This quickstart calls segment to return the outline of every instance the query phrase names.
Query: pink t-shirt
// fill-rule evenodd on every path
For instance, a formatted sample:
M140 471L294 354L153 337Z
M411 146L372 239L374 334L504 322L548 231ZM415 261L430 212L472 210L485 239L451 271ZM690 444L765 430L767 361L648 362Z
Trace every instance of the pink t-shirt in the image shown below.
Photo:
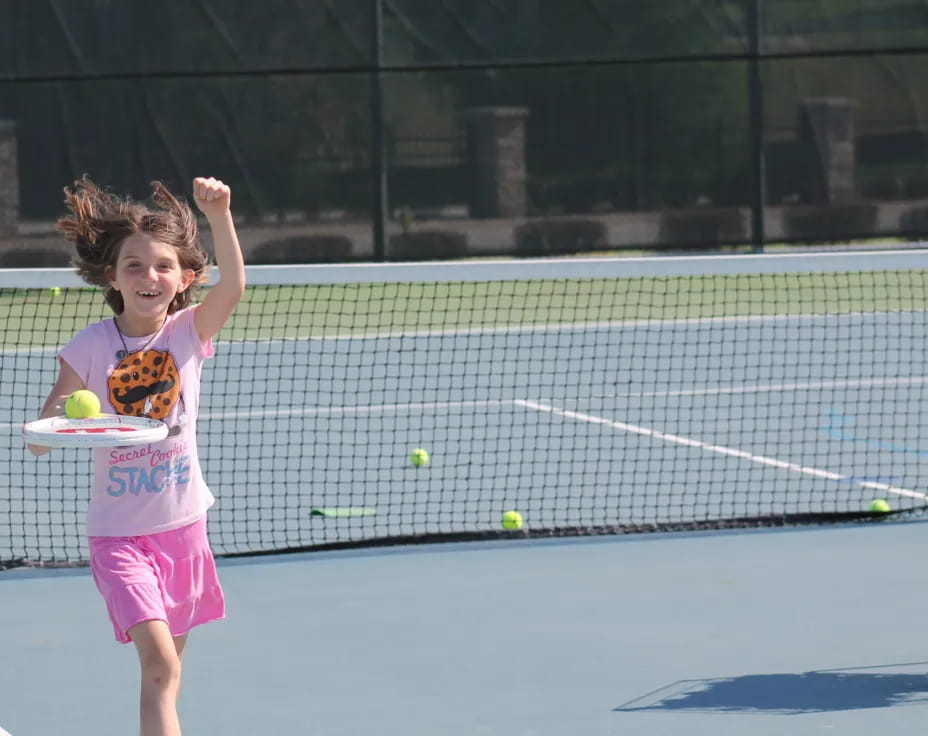
M102 412L145 416L166 421L170 428L168 437L160 442L134 446L94 449L94 476L87 518L88 536L137 536L171 530L190 524L202 517L215 500L203 478L197 453L196 432L202 363L214 354L211 340L202 343L194 325L195 305L170 315L157 335L121 338L113 319L102 320L80 331L59 353L59 359L67 362L83 380L86 387L100 397Z

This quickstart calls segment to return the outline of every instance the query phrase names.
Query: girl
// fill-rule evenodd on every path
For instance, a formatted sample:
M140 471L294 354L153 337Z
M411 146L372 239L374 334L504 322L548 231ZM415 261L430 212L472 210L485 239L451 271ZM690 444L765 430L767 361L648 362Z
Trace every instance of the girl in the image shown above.
M64 401L75 390L87 388L100 397L103 412L149 416L167 422L170 428L167 439L141 447L94 449L94 477L87 519L92 574L107 608L118 641L135 643L141 666L140 722L142 736L180 735L177 706L182 660L189 629L197 625L224 617L224 600L206 534L206 512L214 500L200 472L196 442L201 366L213 353L211 338L222 328L244 292L245 278L243 261L230 211L230 188L214 178L198 178L193 181L194 201L206 217L212 230L220 279L199 304L193 304L194 293L207 278L208 256L198 242L196 220L189 207L156 182L151 207L106 193L85 177L64 191L71 214L58 221L59 230L76 245L75 267L82 279L101 288L116 317L91 325L78 333L59 353L59 375L40 416L62 415ZM50 448L29 446L36 456Z

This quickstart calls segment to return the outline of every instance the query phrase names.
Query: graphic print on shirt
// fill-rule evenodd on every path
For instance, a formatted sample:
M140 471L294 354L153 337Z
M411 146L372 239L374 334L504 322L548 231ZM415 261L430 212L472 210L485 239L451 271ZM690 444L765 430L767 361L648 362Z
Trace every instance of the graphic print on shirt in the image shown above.
M109 398L117 413L132 416L143 416L159 420L166 420L181 396L178 365L167 350L145 349L122 358L106 381ZM191 464L186 442L182 441L166 447L151 445L135 448L116 448L110 451L107 493L113 497L132 497L186 487L190 481ZM169 433L169 437L178 436L181 426L174 426ZM182 404L180 422L185 423Z
M167 350L148 349L123 357L108 378L107 385L110 401L119 414L165 420L177 402L180 395L179 371L172 355Z

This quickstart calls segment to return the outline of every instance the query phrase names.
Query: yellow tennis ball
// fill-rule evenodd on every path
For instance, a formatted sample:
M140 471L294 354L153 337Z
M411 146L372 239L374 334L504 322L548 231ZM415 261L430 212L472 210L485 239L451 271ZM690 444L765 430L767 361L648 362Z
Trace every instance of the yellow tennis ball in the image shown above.
M50 287L50 289L49 290L52 296L59 296L61 293L61 288L56 286L57 287Z
M502 525L504 529L511 530L518 530L522 528L523 522L523 516L517 511L513 510L504 511L502 518Z
M421 467L427 465L429 461L429 456L427 451L422 448L417 448L412 451L410 458L413 465L417 467Z
M870 505L870 512L885 513L892 511L888 502L884 499L874 499Z
M65 415L69 418L88 418L98 416L101 412L101 408L100 401L94 393L85 389L73 392L66 400L65 405Z

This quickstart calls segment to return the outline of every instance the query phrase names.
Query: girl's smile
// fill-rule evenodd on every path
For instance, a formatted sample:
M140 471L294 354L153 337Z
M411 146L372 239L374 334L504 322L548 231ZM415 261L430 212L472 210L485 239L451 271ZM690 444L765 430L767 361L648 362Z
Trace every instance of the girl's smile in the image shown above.
M186 289L194 279L193 270L181 270L175 249L145 233L135 233L127 238L121 246L115 267L110 270L110 284L123 296L124 310L116 319L121 331L128 336L139 336L151 334L160 328L176 295Z

